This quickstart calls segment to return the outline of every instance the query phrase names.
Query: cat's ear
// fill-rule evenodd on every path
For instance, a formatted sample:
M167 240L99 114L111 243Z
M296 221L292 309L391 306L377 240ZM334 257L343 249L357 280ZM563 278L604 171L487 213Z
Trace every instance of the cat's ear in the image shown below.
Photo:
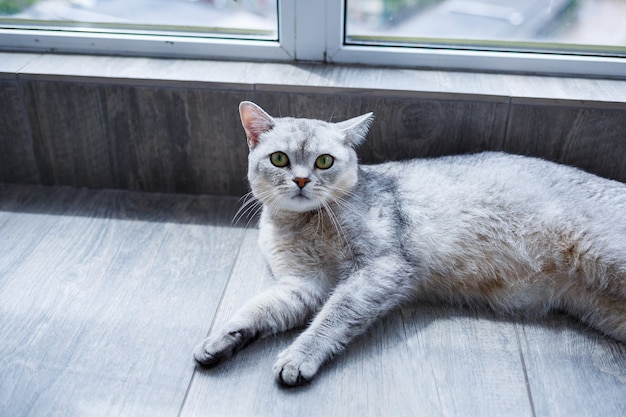
M248 101L244 101L239 104L239 109L241 121L247 136L248 145L252 148L256 147L258 144L260 135L272 129L275 125L274 119L261 108L257 105Z
M364 141L374 117L372 112L335 124L345 135L346 144L354 148L360 145Z

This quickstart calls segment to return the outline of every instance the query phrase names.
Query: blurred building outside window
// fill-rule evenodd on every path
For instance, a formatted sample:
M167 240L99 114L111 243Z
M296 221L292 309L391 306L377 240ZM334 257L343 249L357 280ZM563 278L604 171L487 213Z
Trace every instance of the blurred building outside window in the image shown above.
M414 66L462 68L468 56L471 60L468 69L495 69L530 71L539 64L538 71L591 74L596 72L626 78L626 0L0 0L0 50L41 50L71 52L88 52L127 55L216 57L241 59L298 60ZM527 65L518 60L525 55L517 52L536 53L533 61ZM557 57L568 55L581 58L573 65ZM450 51L429 57L429 51ZM176 43L167 41L168 36L177 37ZM486 55L481 52L497 52L500 56ZM607 60L597 63L597 57ZM545 58L552 54L558 58Z
M572 51L594 54L602 53L626 55L626 0L376 0L347 0L347 15L346 42L353 44L388 45L429 45L536 50L549 50Z
M278 40L277 0L76 0L0 0L0 25L7 27L53 28L99 32L146 33L146 32L195 36L242 39Z

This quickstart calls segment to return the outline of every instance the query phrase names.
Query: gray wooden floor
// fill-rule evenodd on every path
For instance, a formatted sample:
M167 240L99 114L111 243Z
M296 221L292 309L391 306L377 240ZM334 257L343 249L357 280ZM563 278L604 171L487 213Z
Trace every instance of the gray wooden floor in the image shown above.
M273 380L271 366L277 353L293 339L295 332L262 340L240 352L235 358L209 371L196 368L191 350L207 333L214 322L226 319L243 300L271 283L256 246L256 228L230 225L238 204L237 199L196 196L142 194L123 191L98 191L11 185L0 185L0 416L385 416L626 416L626 347L578 324L575 320L556 314L539 321L504 318L487 313L433 305L407 307L390 315L353 344L346 353L327 365L310 385L294 389L282 389Z

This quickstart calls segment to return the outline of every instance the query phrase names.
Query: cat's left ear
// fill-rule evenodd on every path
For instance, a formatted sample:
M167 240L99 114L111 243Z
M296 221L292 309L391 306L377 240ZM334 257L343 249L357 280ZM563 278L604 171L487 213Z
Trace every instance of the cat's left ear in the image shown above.
M344 133L346 144L354 148L357 147L364 141L374 117L372 112L341 122L335 124Z
M244 101L240 103L239 108L240 116L242 124L246 133L248 145L252 148L256 147L258 144L260 135L269 131L275 126L275 122L273 118L257 105L248 101Z

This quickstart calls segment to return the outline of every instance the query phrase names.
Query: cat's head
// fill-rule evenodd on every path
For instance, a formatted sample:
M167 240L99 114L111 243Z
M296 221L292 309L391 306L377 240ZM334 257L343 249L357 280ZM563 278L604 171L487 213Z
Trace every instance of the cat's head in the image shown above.
M334 201L341 200L357 183L358 164L355 148L364 140L373 117L372 112L340 123L331 123L318 120L297 118L273 118L257 105L251 102L243 101L239 107L242 124L246 132L249 149L248 179L254 196L264 204L276 209L300 212L312 211Z

